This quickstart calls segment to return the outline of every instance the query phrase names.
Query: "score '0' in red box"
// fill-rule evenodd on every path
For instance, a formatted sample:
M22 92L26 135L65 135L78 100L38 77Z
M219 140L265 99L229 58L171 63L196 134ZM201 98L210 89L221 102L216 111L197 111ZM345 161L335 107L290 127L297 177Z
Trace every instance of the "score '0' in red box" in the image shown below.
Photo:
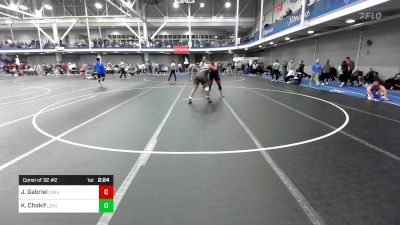
M99 188L99 199L113 199L114 193L113 186L111 185L100 185Z

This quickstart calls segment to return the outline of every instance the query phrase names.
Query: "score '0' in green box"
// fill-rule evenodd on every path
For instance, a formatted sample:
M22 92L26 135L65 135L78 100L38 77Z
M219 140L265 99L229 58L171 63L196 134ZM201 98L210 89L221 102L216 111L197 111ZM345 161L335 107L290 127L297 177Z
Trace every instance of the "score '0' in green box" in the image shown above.
M114 204L113 199L100 199L99 202L99 212L102 213L112 213L114 210Z

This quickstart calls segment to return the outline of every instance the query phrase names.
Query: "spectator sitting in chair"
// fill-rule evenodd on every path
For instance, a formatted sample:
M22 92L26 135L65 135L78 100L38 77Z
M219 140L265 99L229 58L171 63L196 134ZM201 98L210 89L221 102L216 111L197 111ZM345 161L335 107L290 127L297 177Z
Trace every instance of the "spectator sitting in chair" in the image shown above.
M363 77L363 73L364 72L357 70L351 75L351 83L352 87L354 85L354 81L356 81L358 85L358 86L362 86L363 82L364 82Z
M286 83L291 83L288 81L291 81L295 75L296 64L294 59L291 59L288 64L287 67L288 74L286 74L285 78L284 76L285 82Z
M364 77L365 85L368 86L368 85L373 83L374 81L379 80L378 73L372 68L370 68L368 72Z
M336 68L332 66L330 70L328 81L337 81L338 79L338 72Z
M400 73L397 74L393 77L389 79L386 80L384 85L387 89L394 90L399 90L400 88Z
M288 8L285 13L285 16L284 17L290 16L293 12L292 11L290 8Z
M387 101L389 100L387 94L387 90L383 85L382 86L378 80L375 80L374 82L367 87L367 91L368 99L370 100L381 101L379 100Z

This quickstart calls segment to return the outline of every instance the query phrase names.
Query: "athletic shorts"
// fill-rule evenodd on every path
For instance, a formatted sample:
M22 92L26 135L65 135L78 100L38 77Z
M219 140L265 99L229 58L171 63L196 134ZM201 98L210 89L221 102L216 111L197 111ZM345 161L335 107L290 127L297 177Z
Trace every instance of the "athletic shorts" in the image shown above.
M381 95L380 96L380 91L373 93L373 95L374 99L378 100L382 100L383 99Z
M104 77L105 79L105 74L98 74L98 78L100 78Z
M195 85L199 85L201 83L203 87L206 87L208 83L208 70L204 70L202 71L201 71L195 74L195 76L193 78L193 82Z
M212 80L219 81L221 80L219 75L218 71L213 71L215 72L210 72L209 81L213 82L211 81L214 81Z

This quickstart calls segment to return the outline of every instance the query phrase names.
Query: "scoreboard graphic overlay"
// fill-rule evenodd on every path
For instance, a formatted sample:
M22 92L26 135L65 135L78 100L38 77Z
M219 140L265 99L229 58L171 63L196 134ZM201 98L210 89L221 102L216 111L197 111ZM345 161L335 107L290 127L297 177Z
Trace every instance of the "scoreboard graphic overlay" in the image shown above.
M19 213L112 213L114 210L114 198L113 175L19 175Z

